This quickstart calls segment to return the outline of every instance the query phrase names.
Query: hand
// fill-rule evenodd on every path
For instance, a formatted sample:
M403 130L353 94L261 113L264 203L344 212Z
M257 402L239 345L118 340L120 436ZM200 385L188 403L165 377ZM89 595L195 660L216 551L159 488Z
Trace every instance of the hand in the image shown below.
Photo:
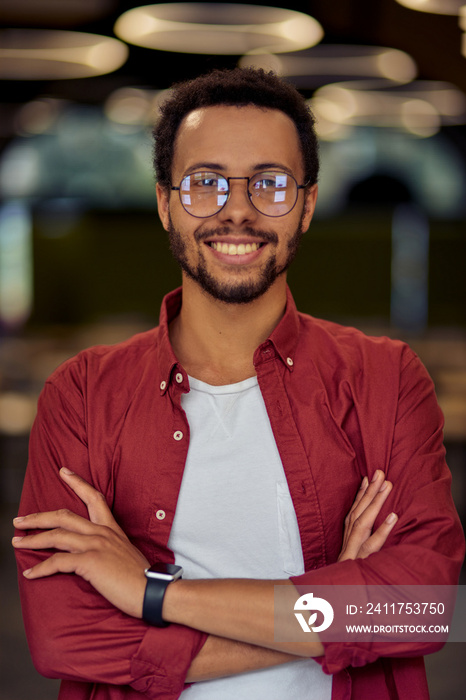
M89 520L67 510L31 514L13 521L16 528L22 530L44 530L40 533L13 538L13 546L18 549L30 549L34 550L53 549L58 551L22 574L29 579L35 579L59 573L75 573L90 583L99 593L120 610L134 617L141 618L146 581L144 571L149 565L146 559L132 544L116 522L102 494L77 475L66 469L60 469L60 476L88 507Z
M375 520L392 489L392 483L385 480L383 471L377 470L374 475L372 482L369 484L367 477L364 478L353 504L345 520L345 528L342 549L339 556L338 561L349 559L366 558L371 554L380 550L385 543L390 532L398 519L396 513L391 513L372 535L372 530Z

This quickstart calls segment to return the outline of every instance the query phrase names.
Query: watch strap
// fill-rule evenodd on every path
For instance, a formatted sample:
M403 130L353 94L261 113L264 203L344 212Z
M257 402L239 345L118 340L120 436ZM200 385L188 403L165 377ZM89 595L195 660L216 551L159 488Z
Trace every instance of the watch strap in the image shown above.
M162 617L162 611L163 601L166 589L173 580L167 580L152 578L147 578L146 586L143 604L143 620L152 625L160 627L166 627L170 624L165 622Z

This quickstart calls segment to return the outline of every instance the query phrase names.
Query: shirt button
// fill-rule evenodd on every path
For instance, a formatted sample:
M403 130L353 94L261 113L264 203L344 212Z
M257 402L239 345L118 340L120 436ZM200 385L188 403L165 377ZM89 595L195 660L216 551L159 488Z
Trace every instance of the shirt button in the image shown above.
M174 435L173 433L173 438L177 441L179 441L183 439L183 432L178 430L179 431L175 431Z
M177 373L175 377L177 383L181 384L183 381L183 375L181 373Z
M165 519L166 515L165 511L163 510L158 510L156 513L156 517L158 520L162 520Z
M167 385L166 381L162 381L160 384L160 390L163 391L164 391Z
M294 363L292 358L288 357L287 357L286 361L288 365L288 366L292 367Z

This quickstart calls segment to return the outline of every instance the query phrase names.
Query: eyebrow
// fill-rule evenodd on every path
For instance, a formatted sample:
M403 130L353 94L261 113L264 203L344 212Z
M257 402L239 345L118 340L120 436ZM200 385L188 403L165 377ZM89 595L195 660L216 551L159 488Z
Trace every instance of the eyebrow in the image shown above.
M207 170L215 172L224 172L228 169L220 163L202 161L193 164L187 168L183 178L188 174L202 170ZM270 162L262 162L264 163L259 163L253 166L251 170L254 172L259 172L272 169L282 171L287 173L293 175L292 169L282 163Z
M261 171L272 169L276 170L280 170L289 174L293 175L291 168L281 163L270 162L258 163L254 168L256 172Z
M211 171L226 170L221 164L212 162L207 162L203 161L201 162L197 162L190 166L186 169L186 173L193 172L200 170L213 170Z

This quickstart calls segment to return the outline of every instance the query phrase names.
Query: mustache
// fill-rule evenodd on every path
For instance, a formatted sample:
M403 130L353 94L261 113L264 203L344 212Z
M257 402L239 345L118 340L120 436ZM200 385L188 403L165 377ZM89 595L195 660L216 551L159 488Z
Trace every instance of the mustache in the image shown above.
M195 242L201 242L216 236L226 236L237 234L229 226L224 226L222 227L217 227L210 229L201 228L194 233ZM263 242L278 244L278 236L274 231L270 231L263 229L256 229L247 226L241 229L241 233L247 235L252 238L256 238Z

